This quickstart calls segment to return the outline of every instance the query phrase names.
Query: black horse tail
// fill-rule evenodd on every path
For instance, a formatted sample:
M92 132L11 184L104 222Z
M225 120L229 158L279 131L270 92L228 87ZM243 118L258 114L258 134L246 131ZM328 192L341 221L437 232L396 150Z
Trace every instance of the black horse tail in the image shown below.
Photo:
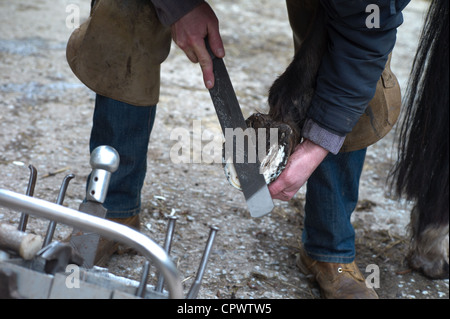
M441 224L449 221L449 37L448 0L432 0L425 22L411 72L403 105L404 109L404 118L400 126L399 144L398 149L399 157L392 173L395 191L397 195L416 201L417 207L421 212L427 212L422 216L429 221L419 223L423 225L432 223Z
M404 118L398 127L400 130L398 143L398 158L390 174L391 188L396 195L415 202L411 215L412 247L408 260L412 268L422 270L424 274L432 278L448 278L448 241L445 249L444 239L448 234L449 212L449 11L449 0L433 0L428 11L413 64L403 104Z

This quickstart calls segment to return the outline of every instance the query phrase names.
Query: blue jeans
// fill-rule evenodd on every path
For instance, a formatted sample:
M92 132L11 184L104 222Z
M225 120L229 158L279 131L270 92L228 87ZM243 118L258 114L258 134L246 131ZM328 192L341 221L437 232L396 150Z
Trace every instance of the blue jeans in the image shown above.
M147 157L148 145L155 117L156 110L156 106L142 107L135 106L108 98L97 94L96 98L92 129L90 139L90 152L98 146L103 145L108 145L115 148L118 152L120 156L120 162L118 170L112 174L110 183L106 199L103 205L108 211L107 218L122 218L134 216L140 212L141 202L141 191L145 178L147 166Z
M362 150L334 155L330 153L310 177L307 183L304 228L302 239L305 250L311 258L322 262L349 263L353 261L355 256L355 249L354 245L355 233L350 221L351 215L357 204L359 188L359 182L366 154L366 148Z

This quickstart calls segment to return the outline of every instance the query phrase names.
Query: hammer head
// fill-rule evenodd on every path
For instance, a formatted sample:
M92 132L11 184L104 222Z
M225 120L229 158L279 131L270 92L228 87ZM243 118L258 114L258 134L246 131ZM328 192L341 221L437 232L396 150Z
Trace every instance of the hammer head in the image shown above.
M109 146L99 146L91 152L90 164L92 168L92 171L87 190L86 200L101 203L105 201L111 175L111 174L117 170L120 162L118 152L113 148Z
M111 174L117 170L119 165L119 154L115 149L109 146L98 146L91 154L90 162L92 169L91 175L87 190L86 199L79 207L79 211L102 218L105 218L107 211L102 205L106 198ZM97 250L100 238L98 234L90 232L85 232L81 230L74 228L71 236L70 243L75 249L84 259L83 266L90 269L94 264Z

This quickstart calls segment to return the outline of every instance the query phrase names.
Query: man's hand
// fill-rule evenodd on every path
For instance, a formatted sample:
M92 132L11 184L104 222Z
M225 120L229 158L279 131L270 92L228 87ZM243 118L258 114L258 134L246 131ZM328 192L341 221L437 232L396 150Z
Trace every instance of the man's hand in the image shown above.
M223 45L219 30L219 25L218 20L214 12L209 5L205 2L188 13L172 25L172 37L175 42L185 53L190 60L194 63L199 63L202 70L205 86L209 89L214 86L214 78L212 60L205 46L205 38L208 37L210 47L213 53L219 58L223 58L225 54Z
M327 155L328 151L310 141L305 139L302 143L297 146L291 155L285 168L278 178L269 185L269 190L273 199L277 199L285 201L289 201L306 182L314 171Z

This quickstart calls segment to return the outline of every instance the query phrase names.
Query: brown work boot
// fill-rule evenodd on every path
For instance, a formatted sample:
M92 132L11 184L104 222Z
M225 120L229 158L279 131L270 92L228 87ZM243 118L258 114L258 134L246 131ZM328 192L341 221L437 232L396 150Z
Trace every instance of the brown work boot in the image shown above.
M125 253L130 251L130 248L126 247L119 243L112 240L101 237L100 238L94 263L94 264L98 266L104 266L108 262L112 255L116 253L121 254ZM140 222L139 215L135 215L127 218L108 218L108 220L119 223L123 225L128 226L138 231L140 230Z
M299 255L297 259L297 265L302 273L306 275L312 275L320 287L322 298L327 299L378 299L378 296L373 288L367 288L364 277L358 268L355 262L346 264L344 263L330 263L317 261L310 258L302 247Z

